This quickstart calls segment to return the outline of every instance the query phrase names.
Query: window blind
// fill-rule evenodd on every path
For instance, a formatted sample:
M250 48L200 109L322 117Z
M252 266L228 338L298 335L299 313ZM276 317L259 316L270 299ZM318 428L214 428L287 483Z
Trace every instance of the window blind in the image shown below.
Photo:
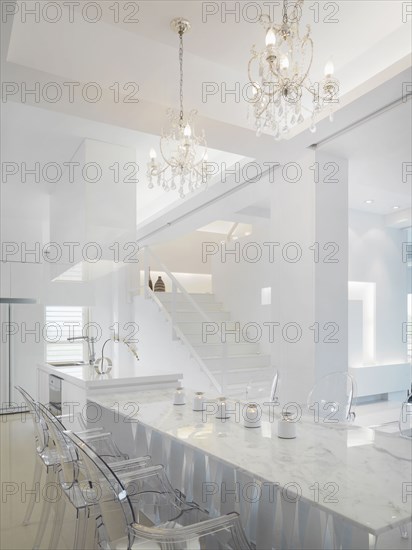
M45 330L47 353L46 351L47 362L72 361L84 361L84 341L79 341L69 342L66 338L74 336L81 336L85 322L85 312L83 307L53 306L46 306L46 326Z

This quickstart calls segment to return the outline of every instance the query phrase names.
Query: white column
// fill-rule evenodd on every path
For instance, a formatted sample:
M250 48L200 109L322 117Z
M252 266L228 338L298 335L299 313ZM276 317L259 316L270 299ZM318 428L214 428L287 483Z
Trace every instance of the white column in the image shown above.
M281 324L275 331L275 342L273 346L273 359L280 372L279 398L283 403L292 401L303 403L316 380L328 373L348 370L347 358L348 210L347 161L328 156L311 148L297 161L293 160L282 165L273 187L271 206L271 240L281 244L275 246L275 261L273 265L272 290L272 320Z

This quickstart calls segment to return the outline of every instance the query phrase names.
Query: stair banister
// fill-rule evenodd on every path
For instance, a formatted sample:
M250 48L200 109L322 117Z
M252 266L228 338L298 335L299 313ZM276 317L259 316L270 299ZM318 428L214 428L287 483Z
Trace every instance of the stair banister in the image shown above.
M172 278L172 306L171 310L172 310L171 314L172 320L171 326L172 330L172 339L175 340L176 338L176 333L175 329L176 321L176 297L177 289L175 281Z
M202 310L198 304L175 277L168 269L165 265L155 253L147 247L145 247L149 252L149 253L159 264L161 268L168 276L172 281L172 283L176 286L189 302L201 316L205 321L211 323L215 322ZM227 343L223 341L223 337L222 332L220 327L218 327L218 332L221 337L221 341L225 348L227 347Z
M193 357L197 362L202 370L208 377L218 392L222 394L226 388L226 378L224 365L222 365L222 381L220 384L193 347L191 343L179 327L176 321L176 300L177 290L179 290L203 320L210 323L214 322L200 307L196 301L192 297L158 257L148 246L144 246L144 277L145 287L144 294L146 298L151 298L165 314L171 324L172 330L172 339L178 338L183 341ZM157 297L155 293L148 287L148 268L150 255L154 259L170 279L172 283L172 310L171 315L167 310L164 305ZM223 349L223 358L227 357L227 343L223 342L222 334L219 327L218 331L222 339Z
M214 321L207 316L207 315L200 307L181 284L168 269L164 264L151 250L146 247L149 251L150 255L157 261L161 268L168 276L172 282L180 291L194 308L201 316L206 322L214 323Z

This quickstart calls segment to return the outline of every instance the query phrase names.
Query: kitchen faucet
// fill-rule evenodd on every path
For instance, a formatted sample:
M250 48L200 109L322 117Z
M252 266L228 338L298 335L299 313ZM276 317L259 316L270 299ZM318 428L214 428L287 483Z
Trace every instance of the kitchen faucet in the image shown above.
M96 341L96 337L90 337L86 335L81 335L83 336L74 337L70 337L66 339L69 341L81 340L81 339L86 341L88 345L89 361L89 365L94 365L96 358L95 353L95 349L94 345Z
M126 345L129 351L130 351L137 361L139 361L139 357L135 345L124 338L120 338L118 334L116 334L105 341L102 347L101 356L97 360L95 364L95 369L98 374L106 374L110 372L112 367L112 362L110 358L104 356L104 350L108 342L112 341L116 343L120 342Z
M117 343L121 342L125 344L129 350L136 359L138 361L139 361L139 357L136 349L134 345L134 344L129 343L129 341L124 338L120 338L116 333L112 338L108 338L104 343L102 347L101 355L101 359L102 363L104 360L104 349L107 343L113 340L116 344Z

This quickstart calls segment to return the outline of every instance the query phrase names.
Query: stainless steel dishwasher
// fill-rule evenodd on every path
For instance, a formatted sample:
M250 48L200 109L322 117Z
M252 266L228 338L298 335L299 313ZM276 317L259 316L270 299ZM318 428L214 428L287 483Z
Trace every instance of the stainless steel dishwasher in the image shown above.
M54 375L50 374L49 377L49 405L51 412L55 415L62 415L62 379Z

